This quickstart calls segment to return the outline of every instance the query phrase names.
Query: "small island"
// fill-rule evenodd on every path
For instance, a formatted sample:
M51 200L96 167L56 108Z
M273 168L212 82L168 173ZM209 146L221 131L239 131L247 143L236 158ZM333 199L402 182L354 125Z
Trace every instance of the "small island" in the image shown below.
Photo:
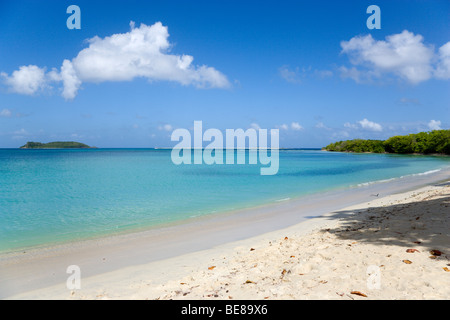
M38 142L28 142L23 146L20 147L20 149L88 149L95 148L82 143L70 141L68 142L61 142L57 141L59 142L42 143Z
M394 136L386 140L370 140L358 139L335 142L328 145L322 150L341 152L355 152L359 153L363 152L374 153L386 153L409 154L441 154L450 155L450 130L432 130L434 131L398 136Z

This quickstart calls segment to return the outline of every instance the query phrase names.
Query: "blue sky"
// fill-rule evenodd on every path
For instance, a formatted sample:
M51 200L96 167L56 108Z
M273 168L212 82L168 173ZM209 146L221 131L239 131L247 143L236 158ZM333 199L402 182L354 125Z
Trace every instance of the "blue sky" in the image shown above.
M203 121L204 128L232 129L251 128L280 129L280 147L321 147L333 141L357 138L385 139L392 135L450 128L450 1L140 1L2 1L0 6L0 147L17 147L29 141L78 141L100 147L171 147L170 134L174 128L191 128L195 120ZM81 10L81 30L69 30L66 25L68 5L77 4ZM373 3L381 8L381 29L368 29L366 8Z

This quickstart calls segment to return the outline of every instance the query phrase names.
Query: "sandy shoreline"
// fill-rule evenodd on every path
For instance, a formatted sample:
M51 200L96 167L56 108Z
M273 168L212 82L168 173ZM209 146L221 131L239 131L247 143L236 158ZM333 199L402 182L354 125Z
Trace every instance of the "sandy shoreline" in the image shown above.
M180 242L172 243L160 249L164 250L173 249L166 259L163 254L153 261L133 257L127 246L120 248L124 239L117 238L107 246L98 244L98 253L91 247L89 251L73 249L71 254L61 255L49 252L39 270L38 265L29 262L29 269L22 267L28 264L27 260L15 265L2 262L2 290L8 291L5 285L14 285L18 277L32 279L37 274L42 277L41 282L53 278L57 279L56 284L46 282L36 289L30 280L21 284L20 292L9 291L2 299L448 299L450 292L450 242L450 183L441 183L383 197L371 197L366 201L313 218L309 218L285 228L263 233L257 228L251 236L233 241L215 242L206 231L204 241L210 240L212 244L184 254L178 252ZM81 290L68 290L65 281L69 276L65 268L75 262L81 267ZM98 265L108 265L113 259L112 252L116 253L115 269L100 269L91 275L85 271L88 265L83 263L98 260ZM431 259L430 250L439 250L442 254ZM57 271L44 269L58 264L62 265ZM128 246L137 245L128 239ZM417 249L413 253L405 252L409 249ZM366 297L351 292L362 292ZM202 225L193 231L200 232ZM286 211L293 210L287 204ZM145 255L145 251L141 251L138 256Z

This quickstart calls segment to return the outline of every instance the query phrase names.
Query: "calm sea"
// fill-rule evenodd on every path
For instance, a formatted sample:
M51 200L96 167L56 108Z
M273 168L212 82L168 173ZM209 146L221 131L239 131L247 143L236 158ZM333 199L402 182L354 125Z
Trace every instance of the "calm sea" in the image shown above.
M313 193L341 188L355 187L377 181L430 172L450 166L450 157L332 153L317 150L281 150L278 174L273 176L260 176L260 165L174 165L171 160L171 150L139 149L38 150L0 149L0 251L16 250L20 248L86 238L166 224L210 214L275 202Z

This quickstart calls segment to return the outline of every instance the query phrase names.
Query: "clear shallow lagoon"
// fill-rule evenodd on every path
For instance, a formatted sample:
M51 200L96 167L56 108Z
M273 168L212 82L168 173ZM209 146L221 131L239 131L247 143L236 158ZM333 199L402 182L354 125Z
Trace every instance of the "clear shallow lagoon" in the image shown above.
M171 150L137 149L22 150L16 149L0 149L0 252L37 245L45 245L62 241L80 239L164 224L209 214L250 207L296 197L307 194L341 188L355 187L372 182L416 174L428 173L450 166L450 157L372 154L333 153L316 150L280 150L280 166L277 176L260 176L261 165L174 165L171 160Z

